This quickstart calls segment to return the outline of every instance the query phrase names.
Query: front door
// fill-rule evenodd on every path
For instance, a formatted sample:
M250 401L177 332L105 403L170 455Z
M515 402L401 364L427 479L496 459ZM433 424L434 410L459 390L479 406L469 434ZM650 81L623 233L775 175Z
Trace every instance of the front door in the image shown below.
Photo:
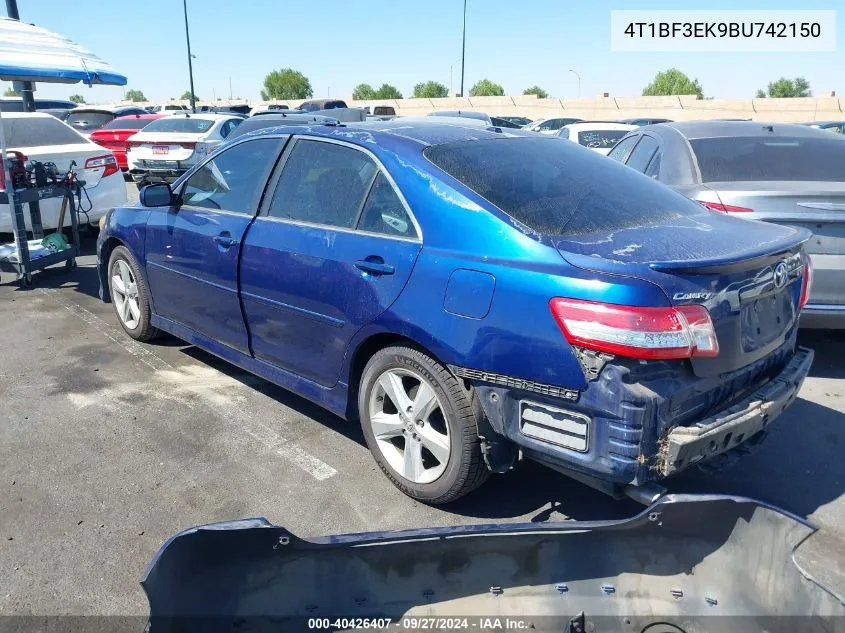
M234 145L208 161L190 176L177 191L179 205L151 213L147 228L146 262L148 279L155 313L188 328L201 335L245 353L249 353L248 338L240 306L237 283L238 259L244 234L256 213L267 178L281 149L282 140L276 138L259 138Z
M325 386L335 385L350 338L363 326L377 317L395 301L408 279L421 246L421 236L408 209L389 177L370 155L352 145L313 139L299 139L289 151L273 197L247 232L241 258L241 290L254 356Z

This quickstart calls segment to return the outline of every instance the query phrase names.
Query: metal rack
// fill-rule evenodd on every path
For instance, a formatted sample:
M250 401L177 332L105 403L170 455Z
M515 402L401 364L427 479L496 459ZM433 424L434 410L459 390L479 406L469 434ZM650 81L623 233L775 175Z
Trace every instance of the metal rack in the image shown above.
M76 258L80 253L80 244L78 214L74 199L76 188L85 185L81 181L70 184L63 183L11 191L11 197L7 191L0 191L0 204L9 204L12 209L12 222L15 229L15 243L19 261L0 260L0 272L14 272L19 278L22 286L29 287L33 284L32 273L64 261L68 270L76 268ZM43 229L41 219L39 201L53 198L67 199L67 212L70 216L72 236L71 244L64 250L32 259L29 251L23 205L27 204L29 208L33 239L43 238ZM57 227L57 231L61 232L64 227Z

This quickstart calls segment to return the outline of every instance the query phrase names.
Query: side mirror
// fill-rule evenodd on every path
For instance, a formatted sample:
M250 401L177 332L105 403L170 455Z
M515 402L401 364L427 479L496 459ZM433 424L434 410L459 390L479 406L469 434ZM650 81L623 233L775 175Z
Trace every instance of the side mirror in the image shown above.
M139 199L142 206L147 207L162 207L172 205L174 200L174 196L170 185L166 183L158 183L145 186L139 191Z

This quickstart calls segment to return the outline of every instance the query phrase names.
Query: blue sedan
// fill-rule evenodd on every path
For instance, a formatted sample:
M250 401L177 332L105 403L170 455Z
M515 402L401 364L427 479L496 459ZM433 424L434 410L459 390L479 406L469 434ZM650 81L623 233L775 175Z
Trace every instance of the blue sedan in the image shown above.
M166 331L360 424L366 441L381 470L405 493L427 503L447 503L478 487L492 472L505 472L521 458L536 460L607 492L643 499L656 490L659 481L694 465L720 466L759 442L774 419L795 398L812 360L813 352L796 346L797 319L810 289L810 268L802 247L809 235L805 230L740 220L709 210L630 169L575 144L453 124L399 121L269 128L245 135L216 151L172 185L152 184L140 192L140 206L113 209L105 218L97 246L102 299L111 302L126 334L145 342Z

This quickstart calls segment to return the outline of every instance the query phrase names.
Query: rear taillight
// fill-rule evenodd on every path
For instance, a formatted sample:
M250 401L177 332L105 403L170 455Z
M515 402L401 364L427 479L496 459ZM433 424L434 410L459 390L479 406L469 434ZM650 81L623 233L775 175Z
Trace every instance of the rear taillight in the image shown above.
M185 149L190 149L192 150L196 148L197 144L196 142L182 142L184 143L179 143L180 146Z
M724 205L724 204L706 201L697 201L703 206L711 210L726 213L744 213L753 212L753 209L743 207L728 205Z
M84 165L85 169L92 169L105 168L101 176L102 178L116 173L119 171L119 167L115 157L113 154L110 154L101 156L89 158Z
M803 309L808 301L812 290L813 272L811 260L807 254L803 252L802 257L804 264L804 271L802 279L802 284L799 309Z
M719 352L718 343L708 309L700 305L692 305L673 307L644 307L626 306L563 298L555 298L550 301L550 308L558 324L569 343L573 345L633 358L646 359L673 359L717 356Z

